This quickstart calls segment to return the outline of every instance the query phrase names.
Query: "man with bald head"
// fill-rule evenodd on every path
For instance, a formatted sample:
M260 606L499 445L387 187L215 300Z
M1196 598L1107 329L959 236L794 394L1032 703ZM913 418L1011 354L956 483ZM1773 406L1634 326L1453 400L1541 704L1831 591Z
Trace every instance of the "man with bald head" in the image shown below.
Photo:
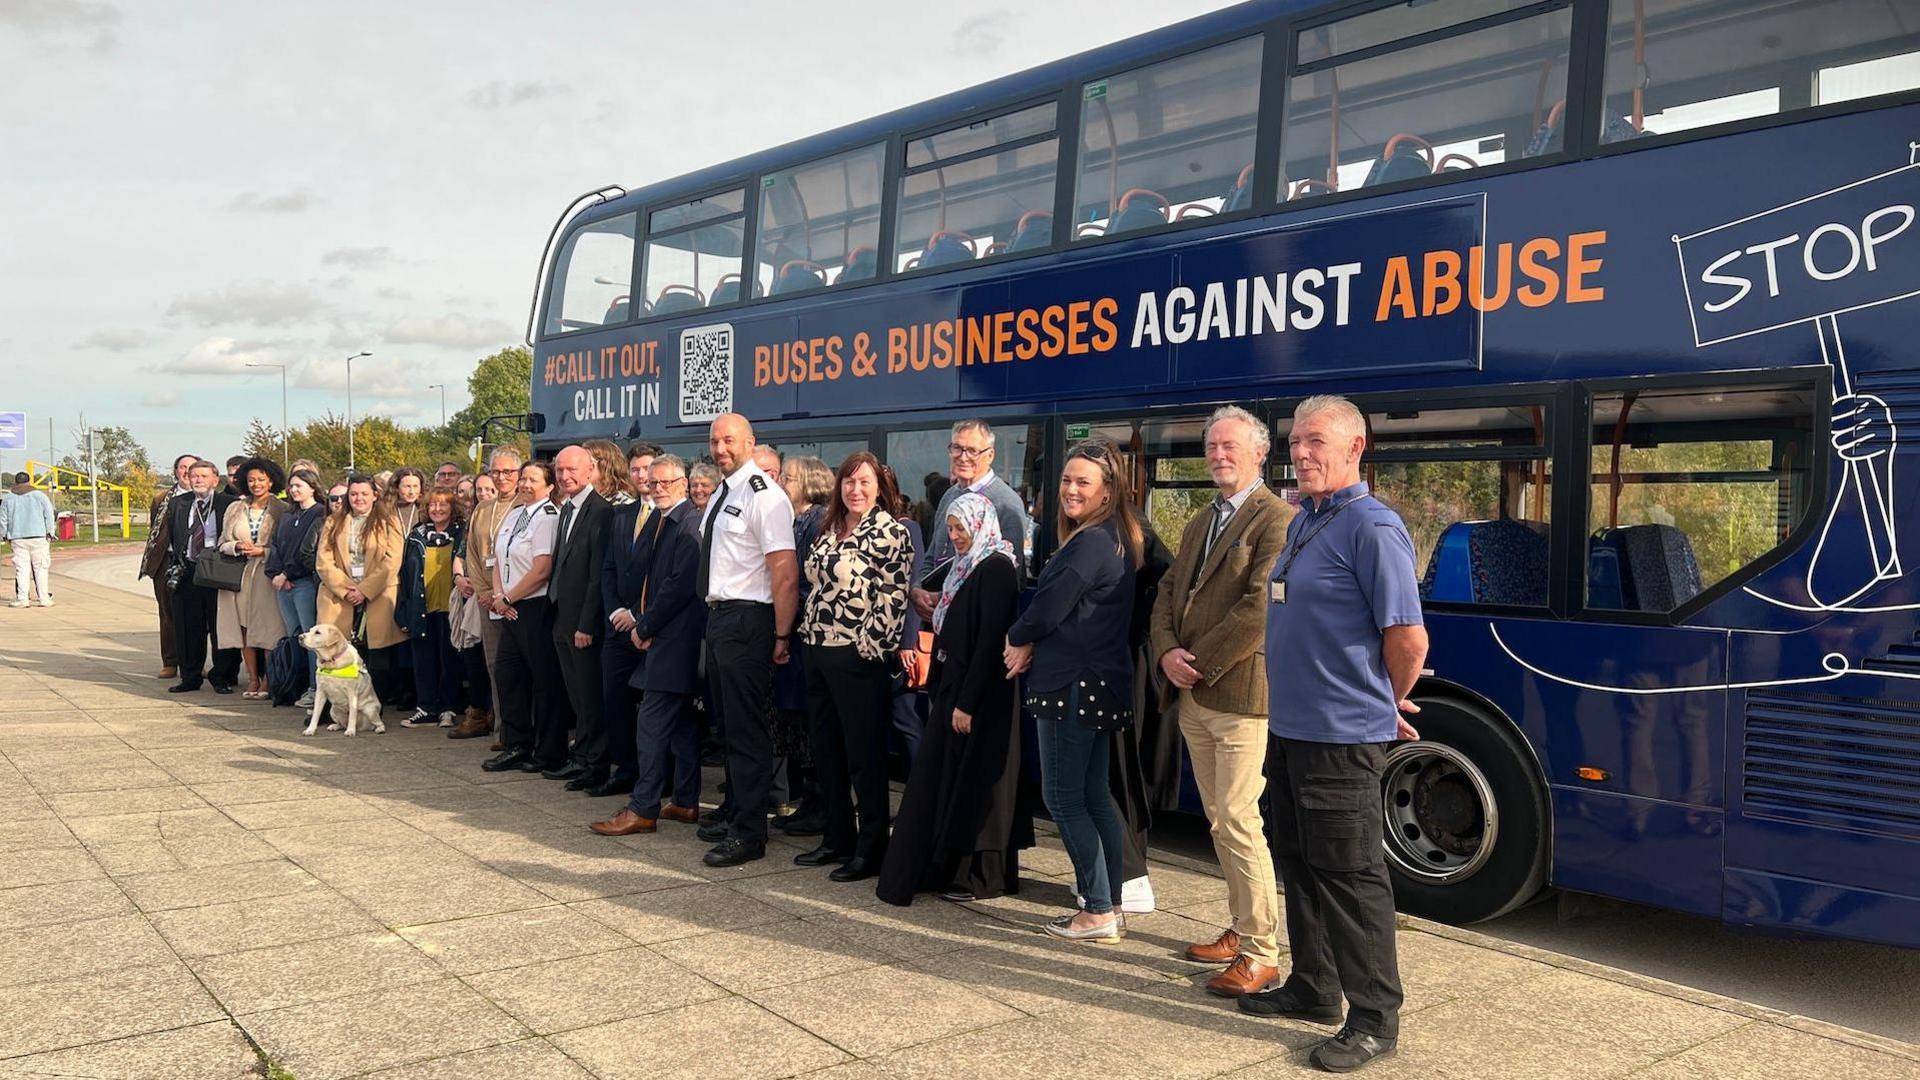
M775 754L770 725L773 666L787 661L798 605L798 564L795 558L791 502L779 483L754 462L755 440L747 418L730 412L712 421L708 449L725 478L707 503L700 525L701 557L695 584L696 596L709 606L705 645L709 713L725 743L728 797L714 821L700 829L700 837L716 844L702 860L712 867L736 866L765 856Z
M580 445L569 445L554 460L555 494L561 501L550 588L553 616L552 635L567 696L575 718L575 741L567 763L542 775L550 779L565 780L569 790L584 790L607 782L611 756L603 723L600 636L606 631L600 577L612 512L610 503L594 489L598 469L591 453Z

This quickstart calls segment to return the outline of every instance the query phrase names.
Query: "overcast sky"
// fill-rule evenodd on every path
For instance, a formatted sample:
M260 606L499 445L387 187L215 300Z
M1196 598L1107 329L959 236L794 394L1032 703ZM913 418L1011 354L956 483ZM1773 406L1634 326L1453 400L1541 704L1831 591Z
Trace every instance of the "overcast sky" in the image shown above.
M1222 6L1205 0L1048 0L1043 4L852 2L410 2L249 3L0 0L0 60L10 87L0 98L0 412L25 412L32 456L45 456L48 418L64 453L83 410L90 425L126 425L161 463L186 450L222 457L234 451L250 417L280 422L279 371L246 368L247 361L287 364L293 421L345 408L345 355L370 350L354 367L355 414L438 423L443 380L449 414L466 404L464 380L476 358L520 339L541 247L555 217L575 194L607 182L633 187L1003 75ZM11 449L0 463L17 469L28 454Z

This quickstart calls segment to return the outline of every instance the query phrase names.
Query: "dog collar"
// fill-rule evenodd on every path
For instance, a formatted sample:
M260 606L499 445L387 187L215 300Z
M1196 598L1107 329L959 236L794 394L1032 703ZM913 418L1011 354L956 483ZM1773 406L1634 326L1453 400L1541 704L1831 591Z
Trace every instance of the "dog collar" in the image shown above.
M334 667L318 667L318 674L325 676L352 679L358 677L359 667L357 663L349 663Z

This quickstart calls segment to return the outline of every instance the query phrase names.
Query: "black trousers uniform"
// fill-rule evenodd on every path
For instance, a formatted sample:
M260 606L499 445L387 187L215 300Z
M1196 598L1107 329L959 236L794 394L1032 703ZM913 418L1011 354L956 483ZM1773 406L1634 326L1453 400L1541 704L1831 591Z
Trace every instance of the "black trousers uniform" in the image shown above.
M632 646L629 633L614 631L609 627L602 646L600 664L601 719L604 753L600 769L610 771L610 780L622 786L632 786L638 772L636 753L636 708L640 694L630 687L630 679L644 662L644 653Z
M198 585L184 579L172 595L173 620L178 639L177 647L179 674L182 684L198 688L204 680L217 687L234 686L237 682L241 659L239 648L222 648L217 639L217 599L219 590ZM210 642L212 653L212 669L206 672Z
M855 647L809 645L805 651L807 693L817 781L825 808L824 843L835 850L870 859L880 858L887 844L889 820L889 792L886 754L888 733L892 725L891 681L886 662L862 659Z
M548 769L559 767L566 759L568 715L558 662L551 637L551 605L545 597L534 597L514 604L519 618L499 621L501 632L495 671L495 704L503 743L509 750L526 750L534 762Z
M598 635L586 649L574 646L571 625L565 628L556 625L552 632L552 643L574 722L574 744L570 753L562 754L597 776L604 776L608 766L606 734L602 724L602 697L603 693L601 653L604 635Z
M1347 1023L1353 1030L1383 1038L1397 1038L1398 1013L1403 997L1397 966L1393 894L1383 848L1382 772L1387 744L1325 744L1269 736L1265 814L1273 859L1283 887L1292 968L1285 985L1301 997L1324 1004L1348 1003Z
M708 710L726 745L727 819L731 838L764 848L768 833L767 821L774 768L774 746L771 729L773 649L775 638L775 617L772 605L749 601L724 601L711 604L706 627L705 650Z

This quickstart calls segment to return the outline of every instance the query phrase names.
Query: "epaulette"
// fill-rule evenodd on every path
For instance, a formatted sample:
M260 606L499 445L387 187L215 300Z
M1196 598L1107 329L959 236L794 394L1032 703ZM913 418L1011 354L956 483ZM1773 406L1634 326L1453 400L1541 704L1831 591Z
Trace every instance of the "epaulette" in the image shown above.
M749 478L749 485L751 490L757 493L767 490L769 486L767 480L763 475L755 474Z
M550 501L543 505L542 513L549 515L556 515L560 512Z

